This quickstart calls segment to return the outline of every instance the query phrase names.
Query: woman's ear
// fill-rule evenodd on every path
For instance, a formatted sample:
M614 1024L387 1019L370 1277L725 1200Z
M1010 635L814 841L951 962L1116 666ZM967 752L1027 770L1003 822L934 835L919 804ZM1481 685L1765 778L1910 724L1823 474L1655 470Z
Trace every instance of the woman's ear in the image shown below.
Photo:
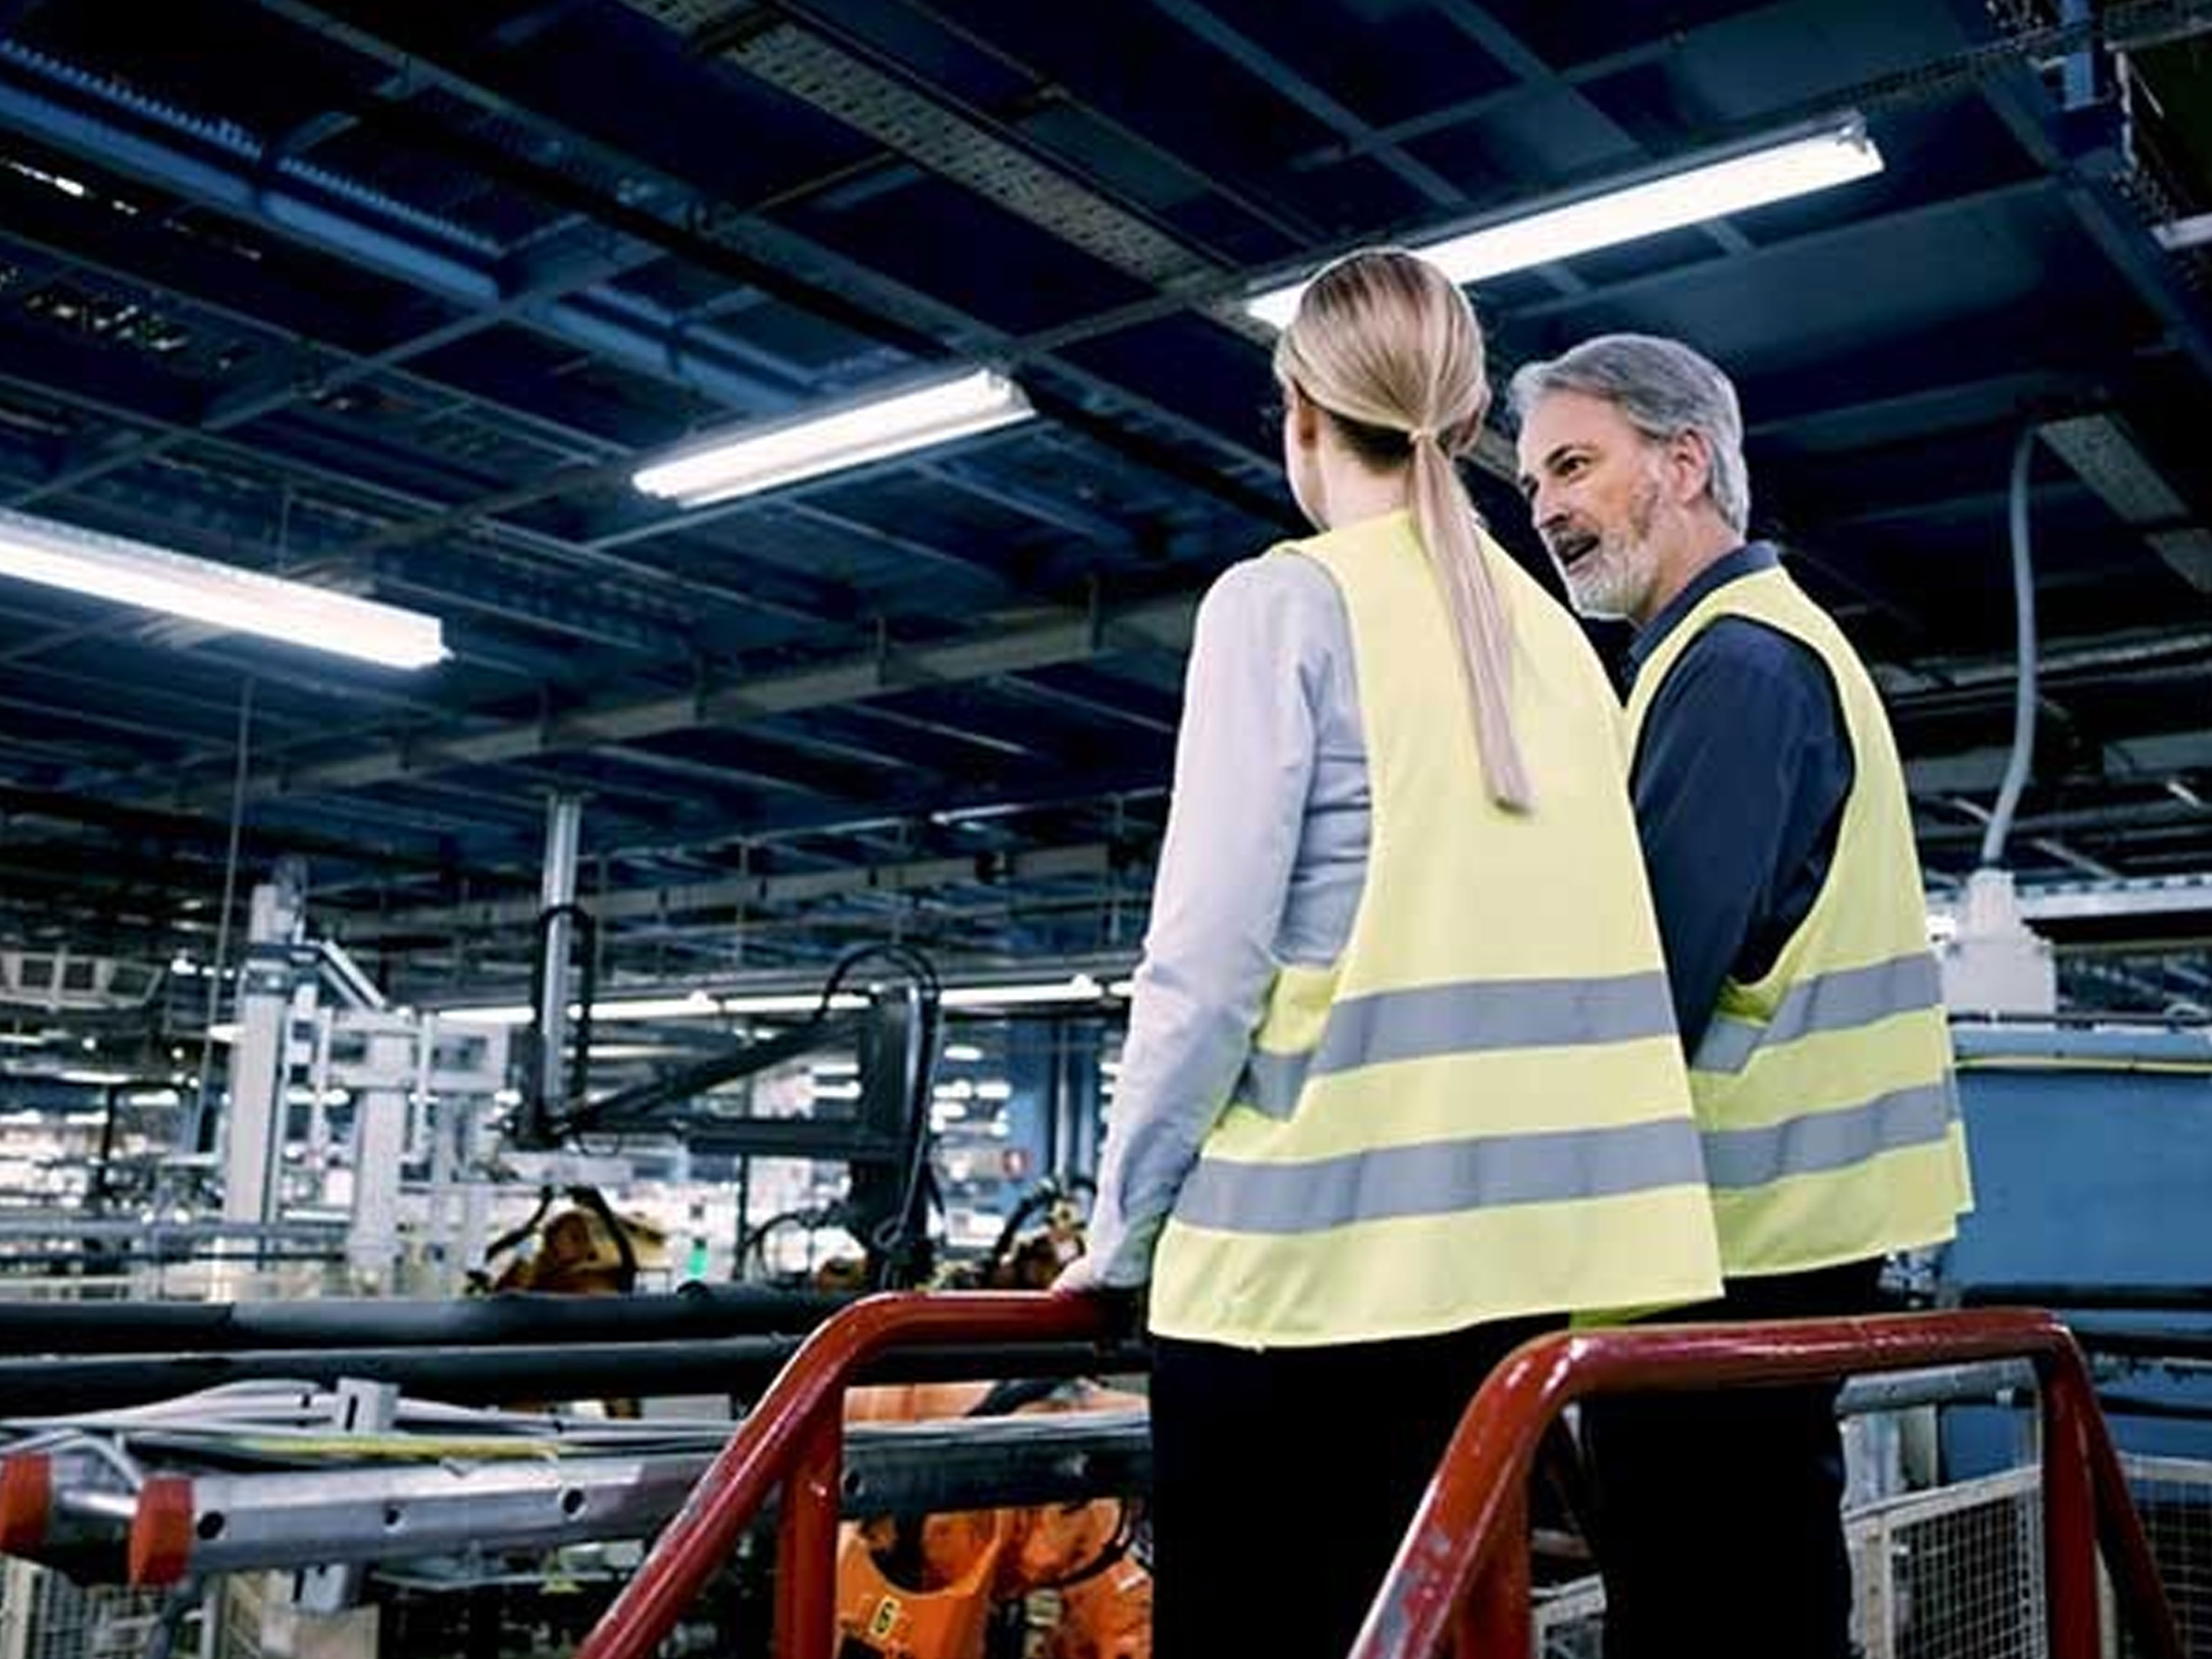
M1300 449L1310 450L1318 444L1320 434L1320 412L1318 407L1295 382L1285 381L1284 392L1284 402L1291 442Z

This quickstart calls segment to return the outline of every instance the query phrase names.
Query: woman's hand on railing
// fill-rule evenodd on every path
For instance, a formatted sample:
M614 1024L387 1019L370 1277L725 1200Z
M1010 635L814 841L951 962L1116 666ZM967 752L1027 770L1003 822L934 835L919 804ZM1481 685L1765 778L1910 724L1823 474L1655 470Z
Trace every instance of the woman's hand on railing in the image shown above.
M1054 1295L1122 1294L1104 1285L1098 1275L1097 1257L1085 1255L1077 1256L1064 1266L1048 1287Z

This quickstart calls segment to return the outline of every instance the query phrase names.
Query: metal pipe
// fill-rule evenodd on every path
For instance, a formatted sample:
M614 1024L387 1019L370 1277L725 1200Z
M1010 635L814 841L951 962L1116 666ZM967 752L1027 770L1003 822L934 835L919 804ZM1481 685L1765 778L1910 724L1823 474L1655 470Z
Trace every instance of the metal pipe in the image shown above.
M2090 1430L2083 1417L2096 1411L2085 1383L2081 1388L2046 1387L2042 1395L2041 1487L2045 1547L2044 1582L2048 1650L2051 1659L2100 1659L2100 1633L2094 1509L2088 1464Z
M1995 1310L1753 1324L1666 1326L1551 1335L1525 1344L1493 1370L1467 1408L1354 1645L1355 1659L1397 1659L1434 1653L1459 1613L1461 1599L1497 1559L1543 1431L1568 1403L1590 1394L1779 1384L2024 1357L2033 1359L2045 1395L2065 1401L2046 1455L2046 1476L2105 1438L2078 1349L2065 1328L2047 1313ZM2075 1564L2054 1559L2055 1595L2067 1643L2081 1638ZM2180 1659L2170 1617L2158 1631L2161 1606L2134 1608L2160 1659ZM2088 1575L2087 1648L2054 1649L2054 1659L2095 1652L2094 1562ZM2124 1487L2099 1475L2099 1503L2116 1508L2128 1502ZM2134 1546L2125 1528L2105 1533L2107 1546L2125 1553ZM2069 1512L2081 1522L2089 1489L2079 1486ZM2155 1578L2146 1559L2129 1568L2131 1589L2137 1572ZM2055 1547L2069 1547L2063 1526L2045 1537Z
M190 1476L188 1526L174 1539L159 1535L179 1520L173 1511L140 1516L131 1495L59 1455L30 1452L0 1460L0 1516L45 1522L0 1538L9 1552L52 1564L64 1558L92 1578L119 1570L125 1546L138 1559L190 1577L240 1571L380 1562L465 1550L550 1549L597 1540L649 1537L675 1515L713 1457L713 1447L578 1454L555 1444L563 1455L349 1468L295 1468L276 1473L215 1470ZM837 1517L923 1515L1001 1505L1061 1504L1149 1490L1149 1436L1142 1412L1087 1412L851 1426L842 1465L825 1486L832 1530Z
M2027 779L2033 758L2036 727L2038 660L2029 510L2029 484L2038 428L2032 425L2022 429L2014 447L2009 484L2008 522L2014 599L2016 672L2013 741L1996 806L1984 835L1979 861L1985 869L2001 866L2005 842Z
M366 1349L307 1348L216 1354L130 1355L75 1362L44 1358L0 1360L0 1419L63 1414L157 1401L246 1380L284 1380L336 1384L345 1378L388 1382L453 1403L494 1403L523 1399L627 1397L643 1393L762 1393L801 1351L802 1338L780 1334L702 1340ZM893 1382L961 1380L1005 1375L1077 1376L1146 1368L1146 1351L1131 1342L1110 1347L1086 1341L931 1343L870 1361L867 1381Z
M1458 1609L1456 1652L1466 1656L1518 1655L1527 1650L1532 1617L1529 1547L1529 1512L1525 1481L1509 1492L1499 1518L1498 1546L1488 1565L1480 1572Z
M533 1012L532 1097L544 1111L558 1118L569 1105L564 1068L568 1014L572 987L571 957L580 830L581 796L557 793L548 799L540 903L546 922L540 941L543 954Z
M834 1595L839 1488L843 1449L842 1408L818 1411L793 1467L782 1483L782 1505L778 1536L775 1652L790 1656L829 1655L836 1626Z
M2118 1593L2118 1598L2135 1650L2159 1659L2184 1659L2174 1613L2141 1517L2134 1505L2127 1477L2113 1443L2092 1411L2087 1437L2088 1471L2095 1507L2095 1537L2102 1542L2104 1559ZM2079 1371L2082 1364L2077 1354L2069 1362Z
M756 1286L692 1285L671 1294L617 1297L521 1292L456 1300L364 1297L233 1304L0 1302L0 1355L88 1356L171 1351L206 1352L334 1347L470 1347L804 1334L854 1299L850 1297Z
M2081 1281L1992 1281L1959 1285L1956 1294L1960 1306L2031 1305L2078 1311L2168 1311L2212 1312L2212 1284L2142 1285ZM2076 1330L2077 1339L2085 1340L2093 1333Z

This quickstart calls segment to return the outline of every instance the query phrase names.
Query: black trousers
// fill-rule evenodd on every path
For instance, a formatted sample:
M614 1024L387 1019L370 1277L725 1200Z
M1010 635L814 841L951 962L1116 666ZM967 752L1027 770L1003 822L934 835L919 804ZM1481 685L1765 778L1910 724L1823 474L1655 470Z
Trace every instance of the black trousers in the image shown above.
M1825 1386L1592 1398L1582 1417L1595 1497L1595 1540L1607 1592L1605 1659L1848 1659L1851 1577L1840 1516L1844 1463L1834 1408L1838 1388ZM1869 1261L1806 1273L1730 1281L1721 1301L1667 1313L1668 1321L1778 1319L1874 1311L1880 1262Z
M1273 1659L1343 1659L1468 1401L1494 1364L1520 1342L1558 1323L1547 1320L1499 1322L1434 1337L1317 1348L1243 1349L1155 1337L1151 1392L1155 1659L1212 1659L1248 1655Z

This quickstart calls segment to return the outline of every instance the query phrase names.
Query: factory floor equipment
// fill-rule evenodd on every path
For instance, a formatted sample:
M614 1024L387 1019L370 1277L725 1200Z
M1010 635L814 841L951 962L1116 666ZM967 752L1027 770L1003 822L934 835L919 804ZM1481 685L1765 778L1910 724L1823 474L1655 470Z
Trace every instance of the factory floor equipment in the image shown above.
M987 1294L871 1297L822 1325L732 1437L726 1424L562 1419L399 1402L389 1389L290 1391L264 1382L168 1405L18 1424L0 1475L0 1542L15 1556L0 1586L0 1655L10 1659L198 1652L228 1658L576 1653L586 1659L736 1650L815 1655L899 1653L840 1623L830 1589L840 1514L939 1510L1143 1488L1142 1417L1127 1413L846 1427L843 1389L904 1347L935 1370L1020 1369L1025 1347L1050 1370L1111 1334L1090 1304ZM1680 1328L1546 1340L1505 1368L1477 1402L1419 1522L1443 1543L1410 1554L1382 1595L1401 1640L1368 1639L1363 1656L1424 1653L1446 1628L1481 1633L1478 1651L1594 1654L1602 1600L1591 1583L1530 1584L1522 1492L1538 1430L1567 1400L1591 1389L1645 1385L1688 1367L1719 1383L1778 1374L1854 1376L1845 1409L1857 1417L1978 1399L2018 1414L2032 1395L2039 1457L2015 1468L1857 1505L1852 1516L1862 1644L1874 1659L2203 1653L2212 1635L2203 1619L2212 1465L2112 1453L2072 1339L2048 1316L1991 1310L1760 1329ZM749 1614L730 1608L732 1560L753 1573ZM2154 1553L2173 1593L2180 1634L2166 1620ZM2101 1599L2092 1546L2101 1538L2110 1583ZM667 1524L641 1560L635 1540Z

